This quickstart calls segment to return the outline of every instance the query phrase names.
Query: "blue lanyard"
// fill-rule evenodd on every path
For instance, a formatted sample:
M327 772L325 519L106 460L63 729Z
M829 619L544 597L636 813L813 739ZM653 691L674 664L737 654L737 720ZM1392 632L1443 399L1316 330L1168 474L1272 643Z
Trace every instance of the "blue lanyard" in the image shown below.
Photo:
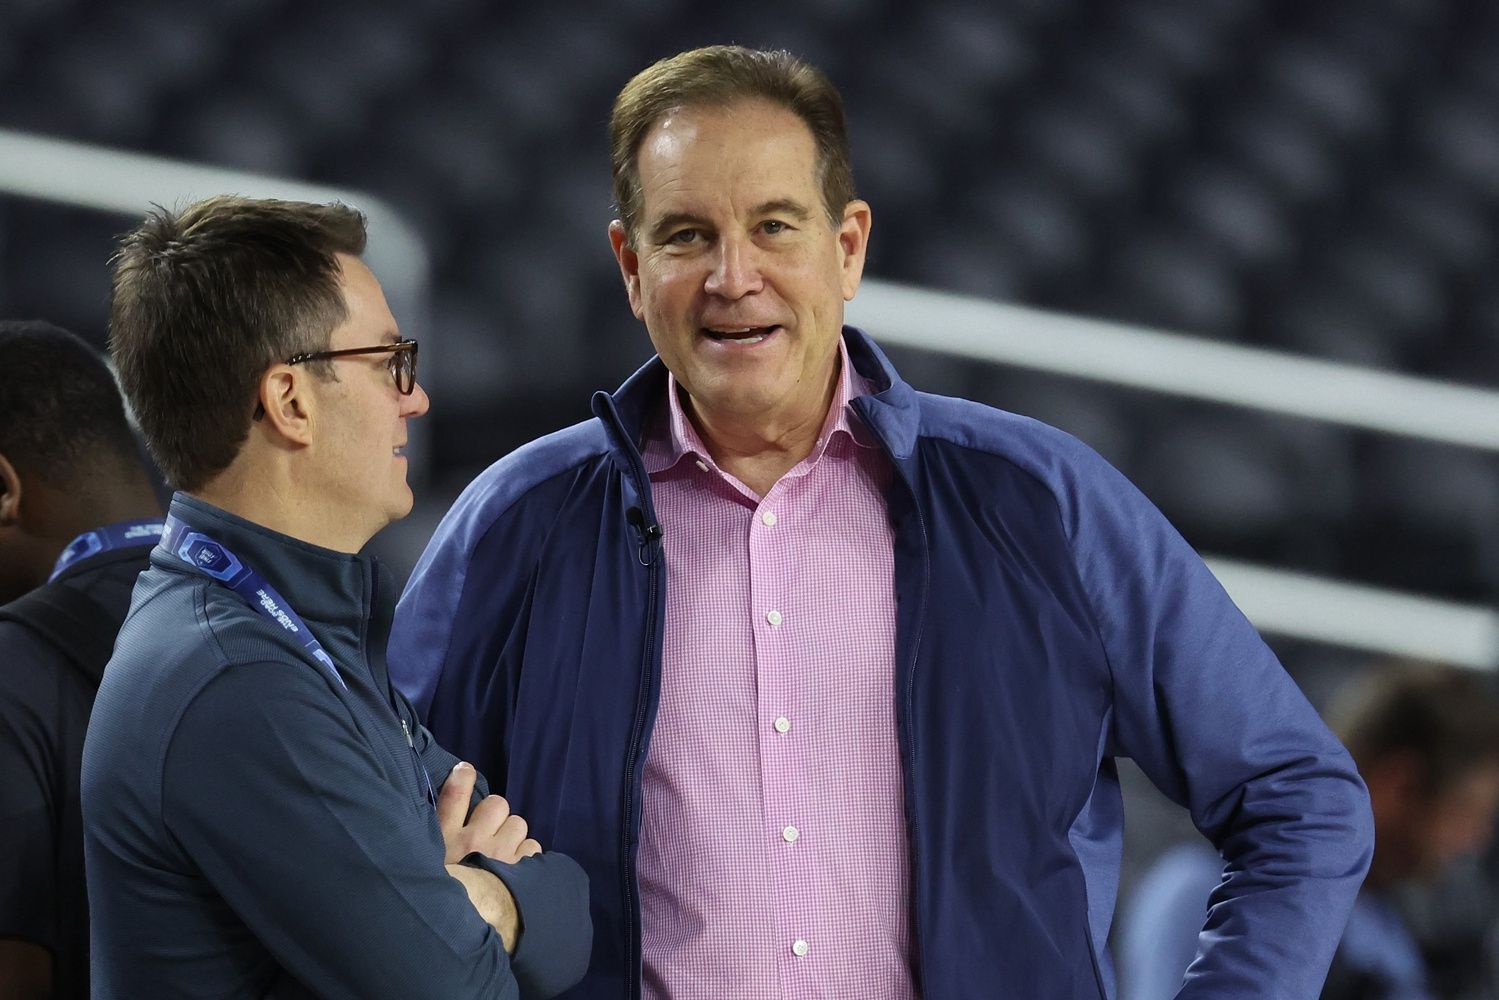
M268 582L221 543L170 514L165 521L161 544L198 571L229 588L251 607L295 636L301 645L319 662L324 665L346 691L347 686L335 663L289 603ZM418 775L424 783L429 800L435 807L436 797L429 775L415 748L413 735L403 717L400 723L412 753Z
M134 520L115 523L82 533L71 541L60 554L49 577L49 582L55 579L71 566L84 559L102 552L138 545L155 544L163 532L163 521L157 520Z
M293 635L312 657L325 666L342 687L347 688L336 664L290 604L255 570L243 562L226 547L207 535L192 528L173 515L166 517L161 545L198 571L224 585L243 599L249 606Z

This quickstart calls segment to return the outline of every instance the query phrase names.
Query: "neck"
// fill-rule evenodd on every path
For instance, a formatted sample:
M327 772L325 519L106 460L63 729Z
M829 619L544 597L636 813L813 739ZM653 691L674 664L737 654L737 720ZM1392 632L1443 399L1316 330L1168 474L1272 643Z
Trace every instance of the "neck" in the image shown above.
M836 393L840 370L837 364L818 403L812 408L790 417L775 415L768 418L763 414L713 414L696 405L684 392L680 397L685 412L717 465L762 497L788 472L809 455L816 446Z
M122 467L114 474L101 473L97 478L64 485L52 486L35 479L27 483L37 498L36 509L45 513L31 524L32 531L40 538L55 543L58 552L81 533L107 525L124 521L161 518L161 507L145 473L134 464Z
M335 517L330 517L326 504L315 501L296 485L296 478L288 467L278 464L268 468L250 468L251 463L237 461L199 490L187 491L191 495L239 517L277 532L320 547L352 554L357 553L368 541L373 533L362 532L357 525L342 523Z
M136 482L116 485L106 492L84 497L83 502L78 504L69 520L69 527L62 533L68 535L68 540L85 531L111 524L127 521L156 519L162 516L161 507L151 486L142 475Z
M107 488L99 489L93 479L80 483L54 486L35 478L28 479L26 484L33 501L26 506L37 513L25 520L20 541L8 555L24 568L25 589L31 589L46 582L64 548L81 533L122 521L155 519L161 517L161 507L143 471L136 465L122 465L117 475L102 474L97 481L108 483Z

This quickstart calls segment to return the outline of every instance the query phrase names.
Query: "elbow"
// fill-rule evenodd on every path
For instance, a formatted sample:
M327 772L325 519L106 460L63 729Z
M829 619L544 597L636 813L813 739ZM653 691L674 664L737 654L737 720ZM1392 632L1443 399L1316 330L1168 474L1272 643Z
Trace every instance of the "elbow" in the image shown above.
M1340 752L1342 759L1335 774L1324 773L1323 778L1307 789L1310 794L1303 800L1304 818L1302 829L1308 831L1307 842L1321 845L1313 855L1315 868L1307 874L1340 881L1356 892L1366 875L1372 861L1374 846L1374 819L1368 792L1352 761Z
M1353 818L1350 836L1350 850L1355 855L1356 865L1356 877L1361 884L1372 862L1375 843L1374 819L1369 795L1361 779L1356 779L1357 792L1352 810Z

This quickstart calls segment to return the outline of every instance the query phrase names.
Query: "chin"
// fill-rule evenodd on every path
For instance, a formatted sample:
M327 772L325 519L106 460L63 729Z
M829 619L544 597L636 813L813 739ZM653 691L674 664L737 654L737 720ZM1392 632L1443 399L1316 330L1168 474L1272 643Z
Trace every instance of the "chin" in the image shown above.
M414 507L414 495L408 488L403 498L399 499L391 506L389 519L387 523L402 519L409 515Z
M742 379L726 389L715 394L712 398L706 401L712 408L721 412L752 416L775 410L785 405L786 399L782 384L777 380L767 385L751 384L749 379Z

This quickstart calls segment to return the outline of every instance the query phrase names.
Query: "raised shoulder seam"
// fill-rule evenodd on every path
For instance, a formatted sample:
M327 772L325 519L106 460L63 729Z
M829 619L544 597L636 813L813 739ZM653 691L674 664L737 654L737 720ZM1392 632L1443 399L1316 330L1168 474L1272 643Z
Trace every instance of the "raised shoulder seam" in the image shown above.
M538 491L542 490L567 477L576 475L592 462L607 460L607 455L596 454L588 456L533 482L523 489L516 489L503 505L483 505L483 518L476 518L483 528L474 534L473 541L464 550L465 561L471 559L474 552L502 520Z
M602 439L602 428L595 418L591 423L599 431L601 448L576 456L560 468L531 480L524 488L508 483L508 496L501 500L488 490L492 481L505 481L509 464L518 464L531 446L548 442L547 437L525 446L493 464L467 487L439 526L432 542L441 537L464 536L448 571L453 578L454 608L460 607L473 577L470 572L477 551L515 509L536 493L567 477L576 476L591 463L609 460L607 445ZM458 630L455 622L444 629L439 662L447 662ZM431 544L419 563L413 578L425 570L433 549ZM551 436L555 437L587 429L589 421ZM554 512L549 528L561 514L560 505ZM453 521L453 531L447 530Z
M199 696L204 688L229 665L228 658L209 620L207 612L208 584L206 580L198 579L193 581L192 604L195 628L210 644L218 662L218 667L202 679L183 701L169 722L167 736L161 747L158 765L158 786L156 790L157 821L166 832L171 835L164 810L166 800L165 789L165 772L172 745L178 731L182 716ZM163 589L142 604L143 609L167 590Z
M217 661L217 667L204 675L182 701L176 712L168 722L168 735L162 745L158 769L157 807L158 811L157 820L170 836L171 832L164 813L165 801L165 774L167 761L184 715L210 685L228 670L234 667L276 662L259 658L232 658L225 650L209 617L207 605L212 585L208 580L197 579L191 582L193 586L192 605L196 629L209 643ZM153 595L141 607L145 607L159 595Z
M494 462L472 480L455 501L448 517L456 515L479 521L496 521L533 492L559 477L595 461L608 458L609 446L604 429L596 417L581 422L525 444Z
M1063 534L1071 542L1072 536L1068 526L1063 504L1054 483L1031 463L1024 461L1010 449L954 432L959 430L976 431L982 426L977 422L952 426L951 430L924 420L918 438L937 442L987 457L1005 463L1035 482L1052 498ZM1014 423L1015 428L1039 439L1051 438L1044 444L1050 446L1051 453L1069 460L1068 465L1074 465L1076 459L1105 461L1075 436L1034 419L970 401L935 396L947 405L959 404L977 409L992 419L997 418Z
M1084 598L1089 624L1100 645L1109 674L1111 704L1116 703L1118 694L1118 675L1110 644L1104 635L1090 589L1078 565L1073 536L1069 530L1063 504L1053 483L1037 471L1007 452L929 432L924 422L921 437L1003 462L1037 483L1050 498L1063 536L1067 542L1067 566ZM960 401L992 413L1002 414L1018 422L1027 429L1051 436L1080 457L1107 464L1105 460L1079 439L1040 421L968 401Z
M204 676L183 700L178 710L170 721L168 737L162 747L158 779L160 784L157 790L158 815L157 819L164 831L173 838L174 845L180 848L165 814L165 775L168 758L181 727L182 719L209 688L228 675L231 670L261 668L287 668L295 670L307 665L300 662L294 663L287 660L259 657L232 658L221 656L218 668Z

